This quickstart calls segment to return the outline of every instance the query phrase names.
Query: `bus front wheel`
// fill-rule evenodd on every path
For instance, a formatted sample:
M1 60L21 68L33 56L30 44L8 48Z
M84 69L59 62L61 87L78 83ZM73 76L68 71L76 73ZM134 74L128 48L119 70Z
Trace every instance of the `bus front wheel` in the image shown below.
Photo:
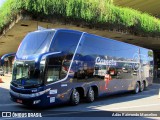
M71 100L70 100L72 105L78 105L80 101L80 96L79 92L75 89L74 89L71 95Z
M93 102L94 101L95 97L94 91L92 87L90 87L87 94L87 102Z

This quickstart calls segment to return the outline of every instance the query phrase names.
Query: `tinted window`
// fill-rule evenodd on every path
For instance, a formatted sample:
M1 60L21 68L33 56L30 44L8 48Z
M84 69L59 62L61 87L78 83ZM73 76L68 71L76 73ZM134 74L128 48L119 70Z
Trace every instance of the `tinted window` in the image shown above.
M46 75L45 74L46 83L49 83L57 81L62 79L66 77L67 73L68 72L72 57L74 56L72 55L70 55L64 56L63 55L59 57L58 56L56 57L52 57L48 58L47 62Z
M47 50L48 52L48 47L54 34L54 31L42 31L40 32L36 32L30 33L25 37L20 46L17 52L17 57L21 57L25 55L30 55L34 54L45 53Z
M112 79L130 79L134 76L135 78L137 74L134 73L133 68L137 68L135 67L139 66L138 59L135 59L134 61L134 54L137 54L138 52L138 47L124 43L109 39L101 37L88 34L85 34L82 41L75 58L74 60L79 62L80 63L76 65L77 67L71 66L75 68L77 68L75 73L76 73L75 77L82 79L87 78L91 78L97 76L100 78L104 78L104 77L108 72L112 77Z
M141 62L142 66L141 64L141 72L143 72L142 77L144 77L144 79L148 77L153 77L153 52L150 50L144 49L146 48L141 48L140 52Z
M70 53L74 53L75 50L80 38L81 34L75 33L70 32L58 31L56 34L52 44L50 48L51 51L55 52L60 51Z
M77 33L70 32L58 31L56 34L54 39L53 40L50 50L54 52L62 51L62 54L58 56L52 56L49 58L48 59L46 73L46 83L49 83L57 81L62 79L65 78L68 72L69 68L69 67L71 63L72 58L78 43L81 36L81 34ZM72 69L69 73L73 72Z
M60 79L60 75L62 62L62 58L58 57L56 58L49 58L48 61L47 69L46 72L47 70L46 75L46 81L47 83L54 82Z

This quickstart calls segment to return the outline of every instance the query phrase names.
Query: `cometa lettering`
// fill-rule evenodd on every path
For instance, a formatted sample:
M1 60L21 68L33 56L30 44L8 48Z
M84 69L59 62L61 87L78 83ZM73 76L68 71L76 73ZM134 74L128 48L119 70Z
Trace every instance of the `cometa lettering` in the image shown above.
M107 65L111 66L110 65L112 66L116 66L117 65L116 61L112 59L110 60L102 59L99 57L97 57L96 60L96 64Z

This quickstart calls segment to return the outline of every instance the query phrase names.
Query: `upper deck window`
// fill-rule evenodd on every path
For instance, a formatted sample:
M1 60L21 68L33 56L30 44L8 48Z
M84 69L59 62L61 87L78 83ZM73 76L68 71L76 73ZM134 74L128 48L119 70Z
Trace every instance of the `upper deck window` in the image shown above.
M44 53L48 51L48 47L50 44L52 38L55 32L56 31L42 31L40 32L34 32L30 33L25 37L20 46L17 52L17 57L20 57L26 55L39 54Z
M55 38L54 38L50 48L50 51L55 52L60 51L65 52L71 54L73 54L76 48L80 38L81 34L79 33L74 32L62 31L58 31L55 36Z

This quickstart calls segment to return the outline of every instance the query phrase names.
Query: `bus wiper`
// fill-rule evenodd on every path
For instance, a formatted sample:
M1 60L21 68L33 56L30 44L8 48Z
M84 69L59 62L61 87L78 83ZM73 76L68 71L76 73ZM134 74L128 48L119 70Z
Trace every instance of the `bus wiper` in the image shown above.
M22 76L24 77L20 78L22 80L23 79L28 80L30 78L27 76Z

